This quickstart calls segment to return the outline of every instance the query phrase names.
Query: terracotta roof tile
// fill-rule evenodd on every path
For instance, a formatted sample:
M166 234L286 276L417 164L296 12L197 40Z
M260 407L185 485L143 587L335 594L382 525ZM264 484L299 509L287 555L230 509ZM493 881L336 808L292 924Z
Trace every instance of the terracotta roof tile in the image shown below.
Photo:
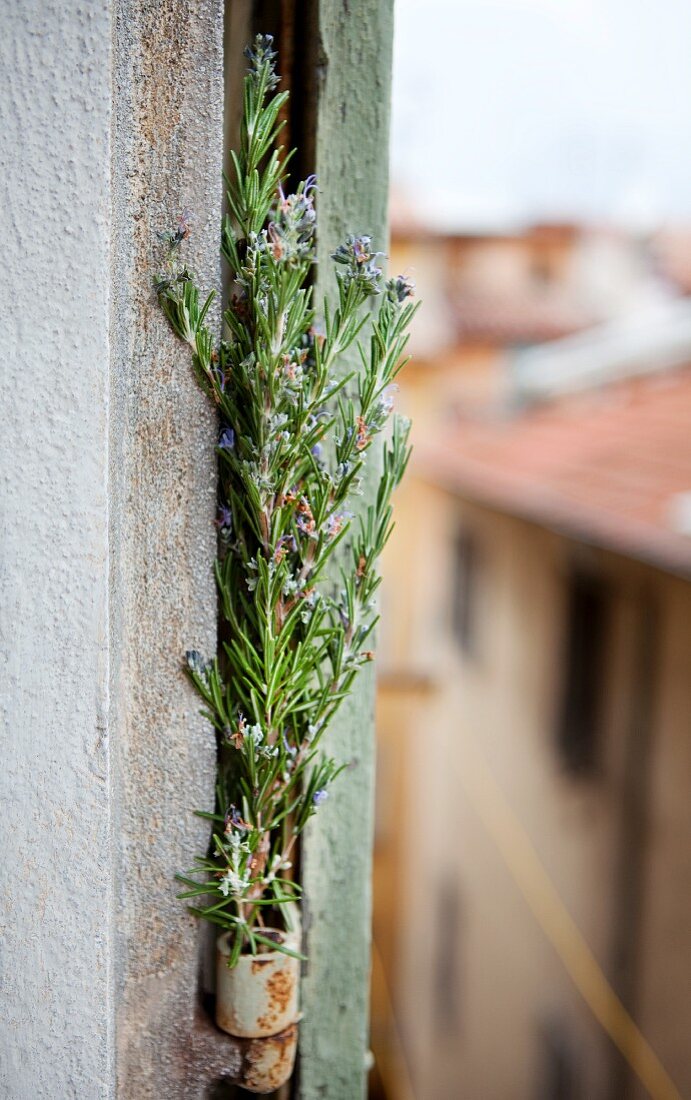
M691 493L691 367L670 374L633 380L528 409L502 421L483 422L460 420L448 435L433 444L417 446L417 470L463 496L559 530L674 571L691 575L691 538L675 529L672 517L677 494Z

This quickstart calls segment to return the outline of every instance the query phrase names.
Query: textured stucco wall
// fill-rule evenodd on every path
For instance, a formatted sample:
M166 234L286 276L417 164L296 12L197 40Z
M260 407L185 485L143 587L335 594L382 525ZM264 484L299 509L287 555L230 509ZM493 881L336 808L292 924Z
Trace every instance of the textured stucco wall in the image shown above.
M188 869L208 843L209 825L193 815L194 808L213 809L216 747L211 727L199 714L199 701L182 673L184 651L194 647L206 655L215 652L217 615L212 563L215 552L215 417L193 379L189 353L172 335L152 292L151 279L161 248L156 232L171 226L184 206L194 211L193 231L184 253L206 290L219 285L223 112L223 8L221 0L114 0L112 399L111 403L112 697L114 834L116 839L115 954L116 1049L118 1097L193 1100L204 1096L211 1080L235 1069L235 1044L209 1029L199 1005L202 930L177 898L173 872Z
M10 77L0 95L0 146L4 177L3 431L0 435L0 599L2 755L0 786L5 828L0 884L1 923L0 1096L92 1100L110 1097L202 1098L214 1079L234 1075L239 1057L236 1043L215 1033L200 1006L200 929L177 899L173 874L204 848L209 830L191 811L213 804L215 743L181 670L185 648L215 649L214 417L192 380L189 359L160 316L151 285L157 250L156 231L169 226L185 204L197 213L188 255L207 286L218 285L222 122L222 3L218 0L61 0L2 4L1 69Z
M2 431L0 435L0 713L2 742L0 775L3 833L0 884L1 952L0 1096L20 1099L109 1096L111 1027L108 992L110 860L108 800L108 605L107 448L109 329L110 17L107 4L74 0L20 0L2 4L0 123L0 159L3 183Z

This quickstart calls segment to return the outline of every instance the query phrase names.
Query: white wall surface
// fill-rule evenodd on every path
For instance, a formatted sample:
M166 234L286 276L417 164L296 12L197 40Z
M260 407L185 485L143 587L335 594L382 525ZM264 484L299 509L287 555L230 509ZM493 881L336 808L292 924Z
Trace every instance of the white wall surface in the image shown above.
M108 628L107 457L109 332L110 12L107 0L3 0L0 45L0 163L2 167L2 429L0 433L0 785L3 831L0 867L0 1095L15 1099L90 1100L110 1095L109 916L111 908L107 720L108 698Z
M215 416L193 379L188 352L170 333L151 286L162 248L158 236L188 204L196 214L187 255L205 287L218 287L223 88L222 0L0 0L0 194L2 221L0 500L0 759L0 1097L4 1100L202 1100L212 1081L238 1071L237 1044L220 1038L198 1006L200 927L176 896L175 872L187 869L208 841L208 827L192 811L213 806L216 747L181 665L186 648L212 653L216 645L215 546Z

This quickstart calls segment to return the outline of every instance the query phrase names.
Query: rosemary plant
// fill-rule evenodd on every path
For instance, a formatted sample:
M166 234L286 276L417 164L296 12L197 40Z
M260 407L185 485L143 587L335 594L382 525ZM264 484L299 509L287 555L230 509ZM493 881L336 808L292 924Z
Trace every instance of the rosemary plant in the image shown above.
M337 291L336 303L323 302L323 327L316 328L310 279L314 256L316 179L312 176L287 195L283 189L287 159L277 142L287 93L279 93L271 36L259 36L248 50L240 150L233 154L228 190L229 212L222 227L222 252L230 270L230 292L223 312L224 338L217 342L207 320L213 293L202 302L195 277L180 259L181 245L190 232L187 211L173 232L163 235L169 247L165 267L154 281L159 300L175 334L190 346L194 372L219 414L219 553L215 567L221 614L219 653L207 662L196 650L186 654L187 670L217 734L219 746L217 801L211 848L182 879L195 914L234 932L231 966L242 952L277 946L268 925L286 917L285 906L299 898L299 887L290 877L295 842L341 769L319 747L324 733L362 665L373 658L368 644L376 619L377 560L392 528L390 498L408 462L407 421L393 416L375 501L355 520L349 509L374 440L390 418L392 383L400 367L413 306L409 301L413 286L403 276L385 282L369 236L350 236L333 253ZM339 357L357 341L360 368L339 372ZM357 339L369 321L367 345ZM363 307L374 297L379 305L374 312Z

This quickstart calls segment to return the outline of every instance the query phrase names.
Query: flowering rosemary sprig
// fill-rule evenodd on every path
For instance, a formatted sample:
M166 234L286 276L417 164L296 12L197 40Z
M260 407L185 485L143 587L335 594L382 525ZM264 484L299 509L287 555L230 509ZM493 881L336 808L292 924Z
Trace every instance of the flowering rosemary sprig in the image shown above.
M248 52L240 149L232 155L232 178L227 181L229 211L222 229L222 251L230 270L230 290L223 314L224 338L217 342L206 319L213 295L202 303L194 276L178 257L189 230L189 213L164 238L169 246L165 270L154 281L159 300L174 332L191 347L194 372L219 412L219 553L216 566L222 624L220 652L209 661L191 650L186 667L220 740L217 802L211 851L182 880L199 916L236 932L230 966L246 945L254 954L271 941L264 933L266 906L280 909L300 895L289 875L295 842L341 768L319 750L320 739L362 665L373 657L367 645L376 621L377 559L391 531L391 496L408 462L407 421L393 417L376 498L355 523L349 506L375 438L391 418L393 381L401 365L412 313L412 285L402 276L385 283L369 236L351 236L333 252L337 282L336 306L323 303L323 332L316 328L309 281L314 254L316 180L312 176L289 195L283 189L287 158L277 143L282 124L277 120L288 93L278 94L271 37L259 35ZM339 373L339 358L356 340L362 369ZM374 315L362 309L373 296L380 302ZM357 340L369 316L369 342Z

